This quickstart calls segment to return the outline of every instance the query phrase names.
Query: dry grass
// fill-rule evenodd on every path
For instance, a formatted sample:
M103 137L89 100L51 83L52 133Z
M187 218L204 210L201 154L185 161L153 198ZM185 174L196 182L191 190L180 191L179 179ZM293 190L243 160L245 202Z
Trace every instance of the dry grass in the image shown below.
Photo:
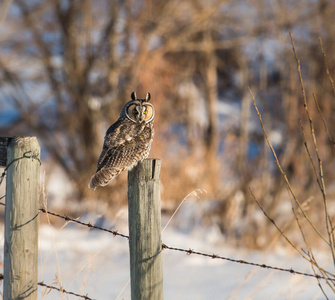
M275 160L278 170L279 170L286 185L291 202L292 212L302 240L304 244L303 248L298 247L291 239L286 232L284 232L274 219L269 216L269 215L256 198L250 188L251 195L266 217L290 246L298 252L305 260L309 262L315 275L318 275L324 278L326 283L335 294L335 285L333 281L327 280L327 277L335 278L333 273L323 268L319 263L318 257L314 254L315 250L310 241L310 227L318 238L328 246L328 250L332 258L335 267L335 253L333 224L329 208L325 181L323 164L320 153L315 129L308 104L305 88L302 76L300 61L295 46L292 34L290 33L291 41L295 58L297 63L297 67L303 99L303 103L307 120L309 124L309 132L312 143L312 151L308 145L303 123L300 121L304 145L316 180L324 210L323 224L326 230L320 228L320 224L313 221L311 217L306 210L306 206L299 200L289 179L282 167L265 129L261 114L257 106L253 93L249 90L256 111L266 140ZM315 95L313 95L318 111L322 119L325 130L331 142L333 140L329 132L328 127L321 110ZM318 278L318 286L327 300L328 296L323 287L323 283ZM325 60L326 72L334 92L334 85L328 69L326 60ZM320 40L321 49L325 59L326 58L326 54L323 48L321 38Z

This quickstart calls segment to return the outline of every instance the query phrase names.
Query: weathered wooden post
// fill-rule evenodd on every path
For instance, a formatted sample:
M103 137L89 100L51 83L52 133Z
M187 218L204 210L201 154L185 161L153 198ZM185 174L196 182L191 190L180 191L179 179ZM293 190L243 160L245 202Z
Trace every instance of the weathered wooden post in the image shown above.
M40 171L40 147L36 137L15 137L9 139L7 151L6 203L5 204L5 235L4 258L4 286L3 291L4 299L37 299L38 257L38 215Z
M162 251L161 240L161 216L160 193L160 173L161 161L157 159L147 159L141 162L128 173L128 207L129 229L130 264L131 282L131 300L163 300L163 273L161 251Z

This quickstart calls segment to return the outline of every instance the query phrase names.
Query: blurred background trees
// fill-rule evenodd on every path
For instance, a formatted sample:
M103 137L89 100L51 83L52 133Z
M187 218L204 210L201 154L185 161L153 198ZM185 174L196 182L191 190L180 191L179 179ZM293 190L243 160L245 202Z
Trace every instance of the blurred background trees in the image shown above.
M107 187L93 192L86 187L95 169L106 129L117 119L121 108L130 98L130 93L135 90L141 98L149 91L157 111L155 123L156 133L150 157L163 158L162 171L163 202L176 203L194 189L201 188L208 190L205 198L216 203L202 213L212 222L216 222L224 234L250 236L250 243L257 246L261 242L253 238L261 231L268 230L257 225L254 205L247 188L253 186L262 204L273 214L282 214L279 205L285 195L285 189L266 145L248 93L248 85L253 90L260 107L271 140L288 175L297 185L301 194L306 195L315 181L304 149L299 120L305 123L303 101L288 32L292 31L306 81L307 93L329 182L333 179L334 149L326 134L312 96L314 92L327 123L334 124L334 94L325 71L324 58L318 39L322 38L330 73L335 74L335 29L333 22L335 3L331 0L274 1L268 0L235 1L229 0L167 0L163 1L141 0L95 0L56 0L12 1L4 0L0 5L0 131L2 136L17 135L36 135L43 147L45 160L62 168L73 187L71 198L80 201L92 199L105 201L114 206L122 205L126 198L126 174L123 174Z

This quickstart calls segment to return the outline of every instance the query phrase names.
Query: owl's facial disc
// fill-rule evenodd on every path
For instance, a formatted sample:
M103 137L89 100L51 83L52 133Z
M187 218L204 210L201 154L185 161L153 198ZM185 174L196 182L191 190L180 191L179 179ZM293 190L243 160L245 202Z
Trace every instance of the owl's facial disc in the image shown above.
M152 120L154 116L154 110L152 105L150 104L145 104L139 103L137 104L133 104L129 106L126 112L127 112L127 117L134 122L138 122L140 123L144 122L148 122Z

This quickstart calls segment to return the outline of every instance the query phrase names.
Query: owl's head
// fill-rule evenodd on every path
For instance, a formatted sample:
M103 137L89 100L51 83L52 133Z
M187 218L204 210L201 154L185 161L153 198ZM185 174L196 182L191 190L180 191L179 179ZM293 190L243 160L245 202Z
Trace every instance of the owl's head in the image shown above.
M131 98L132 100L126 104L124 108L124 112L127 118L132 121L136 123L148 123L154 120L155 112L153 105L149 102L151 97L149 92L147 94L145 99L137 99L136 93L132 91Z

